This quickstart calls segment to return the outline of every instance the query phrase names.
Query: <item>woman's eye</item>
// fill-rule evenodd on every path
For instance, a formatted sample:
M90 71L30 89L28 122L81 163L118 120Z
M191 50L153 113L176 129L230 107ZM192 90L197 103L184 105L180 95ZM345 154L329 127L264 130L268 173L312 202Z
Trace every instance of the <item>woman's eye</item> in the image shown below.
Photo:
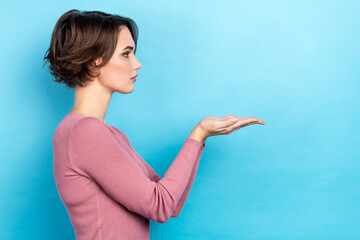
M130 52L127 52L122 55L127 54L128 55ZM129 56L125 56L127 57Z

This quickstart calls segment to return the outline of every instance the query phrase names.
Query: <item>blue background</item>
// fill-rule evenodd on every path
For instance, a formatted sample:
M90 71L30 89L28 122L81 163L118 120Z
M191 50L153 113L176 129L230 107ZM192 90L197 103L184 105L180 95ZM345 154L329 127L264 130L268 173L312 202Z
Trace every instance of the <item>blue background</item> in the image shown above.
M47 66L43 68L43 57L49 45L52 31L58 18L69 9L105 11L134 19L140 30L137 57L143 66L139 71L134 91L130 94L113 94L105 121L125 132L134 148L162 178L194 126L205 116L222 116L234 114L240 117L257 117L265 121L265 125L250 125L228 135L208 137L195 181L181 214L165 223L150 222L151 239L360 239L360 150L359 146L360 72L360 1L122 1L1 1L2 22L0 26L1 113L0 224L0 239L74 239L74 232L65 208L59 197L53 176L52 151L52 138L55 128L72 107L74 92L53 81Z

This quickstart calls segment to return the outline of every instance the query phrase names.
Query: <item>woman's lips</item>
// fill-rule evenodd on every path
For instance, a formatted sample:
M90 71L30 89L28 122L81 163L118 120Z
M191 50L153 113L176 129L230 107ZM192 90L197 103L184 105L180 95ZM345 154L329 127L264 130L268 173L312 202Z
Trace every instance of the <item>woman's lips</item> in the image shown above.
M136 81L136 79L137 75L134 77L130 79L133 80L135 83Z

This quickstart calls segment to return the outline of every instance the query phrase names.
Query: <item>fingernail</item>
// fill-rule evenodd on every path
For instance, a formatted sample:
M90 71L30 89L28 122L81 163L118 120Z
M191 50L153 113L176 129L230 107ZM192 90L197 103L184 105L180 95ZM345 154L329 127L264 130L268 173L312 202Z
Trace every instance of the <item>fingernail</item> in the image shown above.
M236 118L231 120L233 121L234 122L235 122L239 119Z

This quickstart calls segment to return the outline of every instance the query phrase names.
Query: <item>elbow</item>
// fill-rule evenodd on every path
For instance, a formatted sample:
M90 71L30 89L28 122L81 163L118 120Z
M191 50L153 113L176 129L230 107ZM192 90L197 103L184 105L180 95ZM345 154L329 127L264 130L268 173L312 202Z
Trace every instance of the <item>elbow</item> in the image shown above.
M162 187L161 183L157 182L157 187L154 192L156 192L155 193L147 205L147 207L149 203L151 205L149 214L147 214L149 219L156 222L160 223L164 223L168 221L171 217L176 216L178 215L178 211L176 211L176 207L177 203L176 199L169 192L166 188Z
M167 222L169 219L163 219L165 220L158 221L158 223L162 223L162 224Z
M171 217L174 218L178 216L180 212L175 210L172 214Z
M175 211L170 215L165 217L159 217L156 222L162 223L166 223L170 218L174 218L178 216L179 214L179 212Z
M173 218L178 217L178 216L180 213L176 207L168 216L159 218L157 222L162 223L168 222L167 221L171 218L169 217Z
M152 220L159 223L166 223L171 217L175 217L179 214L173 209L176 207L170 206L172 207L168 207L165 211L157 212L157 214L153 214L153 217L150 219Z
M151 219L154 221L160 223L166 223L170 218L171 217L163 216L159 216L159 217L155 219Z

